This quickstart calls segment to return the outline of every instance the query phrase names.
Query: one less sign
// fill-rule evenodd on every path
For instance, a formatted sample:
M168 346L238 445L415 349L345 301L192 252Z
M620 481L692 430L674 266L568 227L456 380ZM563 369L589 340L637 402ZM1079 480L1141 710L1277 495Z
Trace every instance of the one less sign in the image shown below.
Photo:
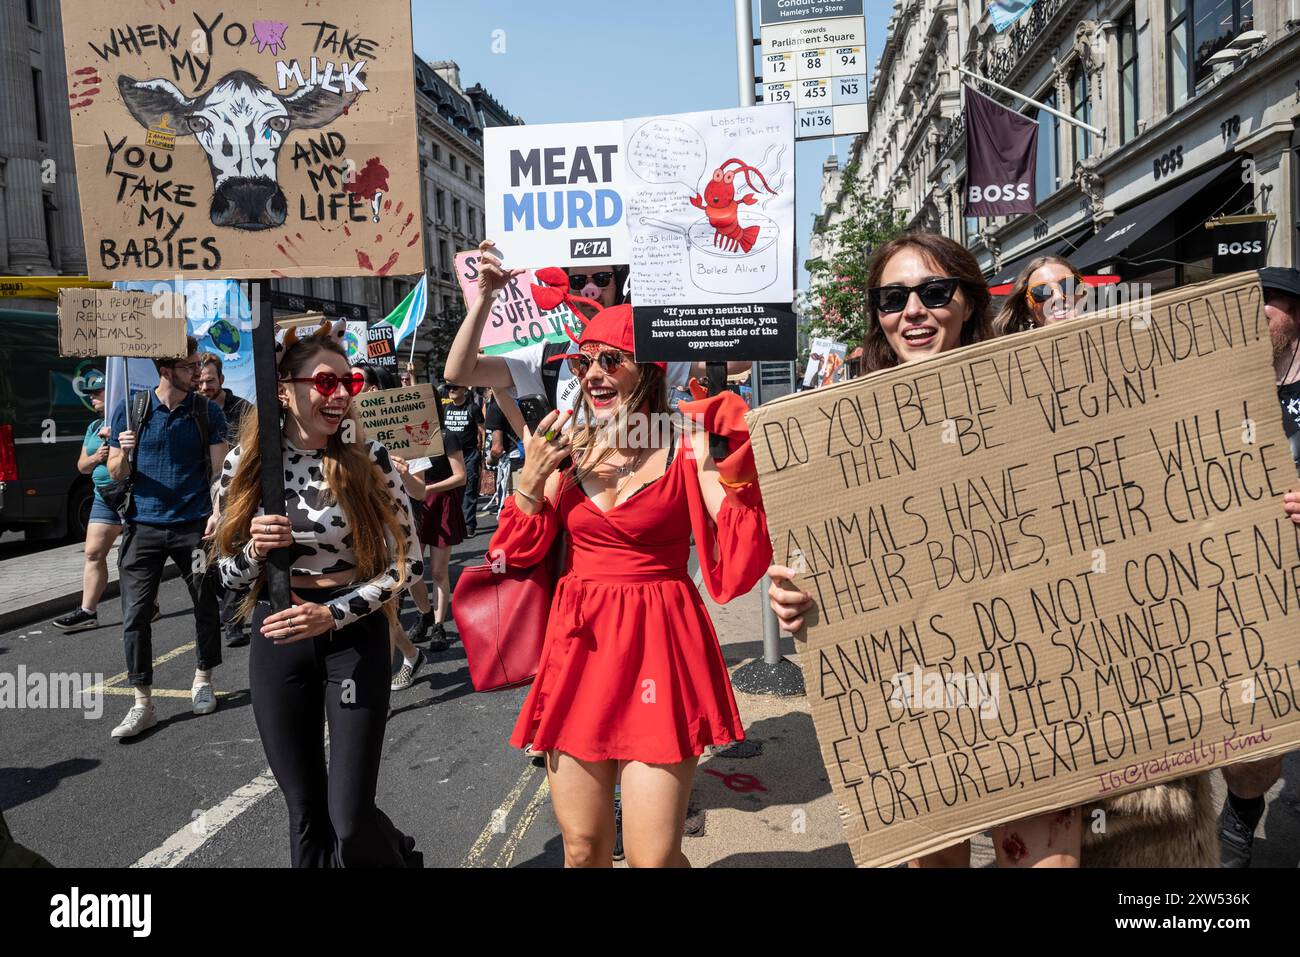
M793 112L789 106L747 108L624 120L628 220L632 238L632 279L637 360L641 361L773 360L794 358L797 323L792 309L794 252L794 157Z
M528 269L512 279L497 295L480 342L480 347L486 354L503 354L543 342L561 342L570 339L565 330L566 324L576 336L581 333L582 321L563 303L551 310L541 310L533 299L529 288L535 281L534 270ZM471 308L479 299L478 266L480 255L477 251L459 252L455 257L455 268L467 309Z
M485 228L507 260L517 266L535 267L628 263L630 258L622 190L621 125L620 121L490 127L484 130Z
M793 103L796 108L796 135L799 140L864 133L868 128L868 97L865 20L862 0L761 0L762 83L765 104Z
M1139 315L1116 310L1000 339L765 405L749 415L776 561L800 570L795 582L816 599L800 655L822 755L859 865L890 865L951 844L987 827L1294 749L1300 742L1300 609L1300 531L1282 512L1281 497L1297 477L1280 418L1268 328L1256 274L1241 274L1159 295Z
M331 0L308 4L286 0L239 4L200 0L153 4L148 13L100 0L69 0L61 5L74 143L89 275L104 280L174 278L177 274L240 278L415 274L423 271L410 9L408 0L377 0L360 5Z
M170 293L159 296L148 293L107 289L68 288L59 290L58 306L59 355L72 357L119 356L142 358L180 358L185 356L186 334L186 312L184 298Z
M435 395L432 386L426 382L415 386L365 393L353 400L353 407L368 438L384 445L390 452L408 460L443 456L443 446Z

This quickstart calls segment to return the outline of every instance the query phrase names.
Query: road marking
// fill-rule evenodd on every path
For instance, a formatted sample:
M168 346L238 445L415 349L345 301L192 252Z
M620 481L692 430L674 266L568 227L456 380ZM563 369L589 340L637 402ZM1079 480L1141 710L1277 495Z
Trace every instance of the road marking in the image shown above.
M542 804L549 795L549 782L548 778L543 778L537 790L528 804L522 812L519 819L506 841L493 866L499 868L509 868L520 841L537 816Z
M154 687L151 691L151 697L191 699L192 695L191 690L160 689ZM135 688L128 686L112 686L98 689L97 693L127 696L134 696ZM229 698L245 692L219 691L215 693L217 698Z
M463 867L480 867L487 848L496 834L504 833L503 823L529 783L539 769L529 761L517 781L498 808L491 813L487 824L470 849L461 865Z
M174 833L156 849L146 854L131 866L137 868L173 868L180 864L223 828L267 795L277 790L275 779L269 767L252 781L234 792L214 807L196 814L194 820Z
M98 685L86 690L83 694L93 694L108 691L110 687L128 679L129 672L122 672L104 681L102 685ZM186 652L195 648L195 642L190 642L174 649L154 659L153 664L154 668Z

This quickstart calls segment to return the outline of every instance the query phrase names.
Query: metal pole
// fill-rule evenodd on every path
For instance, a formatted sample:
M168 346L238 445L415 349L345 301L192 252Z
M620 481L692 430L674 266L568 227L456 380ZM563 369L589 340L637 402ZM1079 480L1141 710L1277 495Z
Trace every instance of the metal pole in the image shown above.
M282 436L279 420L280 411L277 392L277 372L275 360L275 330L271 301L270 280L260 279L249 283L248 289L253 309L253 360L257 409L259 421L259 448L261 459L261 496L265 514L284 515L286 511L282 472ZM267 596L274 612L291 606L289 573L291 553L287 547L271 551L267 560Z
M986 78L963 67L958 66L959 72L978 81L1025 102L1052 115L1065 122L1083 129L1097 136L1103 136L1103 131L1031 98Z
M753 50L754 44L751 0L735 0L737 77L739 101L742 106L755 106L755 80ZM763 661L768 665L775 666L783 660L779 648L779 630L777 620L766 599L767 590L771 583L768 577L762 578L762 611ZM755 381L755 394L761 399L761 381ZM757 379L757 363L753 363L751 375ZM797 208L794 214L797 229Z

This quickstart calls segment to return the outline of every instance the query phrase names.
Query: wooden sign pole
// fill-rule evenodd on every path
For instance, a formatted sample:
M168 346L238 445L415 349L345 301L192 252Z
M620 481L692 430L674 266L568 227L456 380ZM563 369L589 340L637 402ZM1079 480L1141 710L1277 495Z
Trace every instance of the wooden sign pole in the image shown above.
M277 383L278 379L275 357L275 325L272 313L270 279L259 279L248 282L248 287L254 311L253 343L256 402L260 426L258 439L262 466L261 472L262 502L266 514L284 515L286 510L283 482L282 441ZM289 575L291 554L287 547L270 552L267 562L267 595L274 612L291 606Z

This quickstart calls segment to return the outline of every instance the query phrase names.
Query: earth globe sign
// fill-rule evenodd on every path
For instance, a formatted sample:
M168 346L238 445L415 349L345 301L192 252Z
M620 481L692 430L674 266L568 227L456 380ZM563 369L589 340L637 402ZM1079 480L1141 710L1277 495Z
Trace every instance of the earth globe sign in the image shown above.
M208 335L216 349L227 356L236 353L239 349L241 337L237 327L227 320L222 319L215 322L209 327Z
M366 355L361 346L357 337L352 330L348 330L345 335L343 345L349 362L354 364L365 359Z

